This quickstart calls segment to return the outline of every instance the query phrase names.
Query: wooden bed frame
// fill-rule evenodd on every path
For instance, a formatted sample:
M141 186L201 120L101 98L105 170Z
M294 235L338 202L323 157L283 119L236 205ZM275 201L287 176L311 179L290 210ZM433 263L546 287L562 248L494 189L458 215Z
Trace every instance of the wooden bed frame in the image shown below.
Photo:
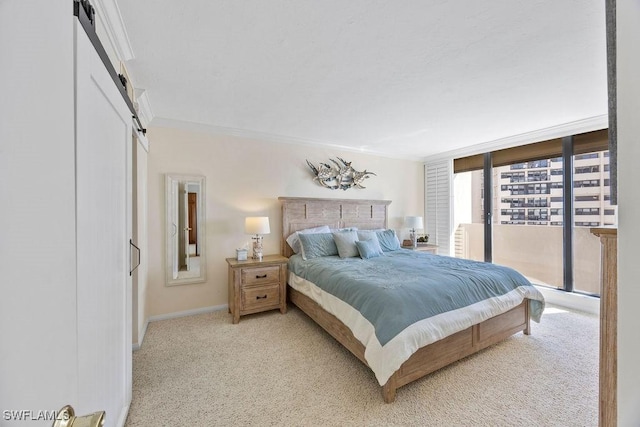
M489 319L434 343L421 348L402 364L382 388L383 399L387 403L394 402L398 388L507 338L512 335L521 331L528 335L530 331L529 303L526 298L522 304L507 312ZM280 197L282 204L282 230L281 253L288 257L294 253L286 242L286 238L294 232L303 229L328 224L331 228L354 227L365 229L388 228L388 206L392 201L379 200L296 198ZM304 312L365 364L364 347L343 323L308 297L288 286L289 300Z

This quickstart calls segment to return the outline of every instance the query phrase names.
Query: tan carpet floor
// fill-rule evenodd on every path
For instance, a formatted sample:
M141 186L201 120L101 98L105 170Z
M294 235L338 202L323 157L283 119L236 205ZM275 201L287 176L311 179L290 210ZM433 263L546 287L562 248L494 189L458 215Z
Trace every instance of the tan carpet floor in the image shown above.
M155 322L149 325L142 347L133 355L133 398L126 426L178 426L319 425L336 426L357 425L368 426L391 425L441 426L597 426L598 404L598 317L548 306L540 324L532 323L532 336L518 335L399 389L395 404L383 404L380 388L372 372L295 307L290 306L286 316L274 311L243 317L238 325L233 325L226 311Z

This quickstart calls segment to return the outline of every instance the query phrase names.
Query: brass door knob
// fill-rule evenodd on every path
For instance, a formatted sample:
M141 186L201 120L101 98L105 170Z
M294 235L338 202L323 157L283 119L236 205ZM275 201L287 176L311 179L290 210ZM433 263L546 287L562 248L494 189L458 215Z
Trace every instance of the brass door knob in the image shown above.
M67 405L60 410L52 426L53 427L104 427L104 422L105 412L103 411L96 412L85 416L76 417L74 409L69 405Z

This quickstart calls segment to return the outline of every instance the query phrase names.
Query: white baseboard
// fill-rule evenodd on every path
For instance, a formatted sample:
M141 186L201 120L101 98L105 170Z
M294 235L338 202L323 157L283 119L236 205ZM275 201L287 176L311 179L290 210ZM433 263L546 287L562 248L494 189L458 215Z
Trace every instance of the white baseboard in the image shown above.
M135 351L139 350L142 344L150 320L147 318L143 326L143 328L141 332L139 332L138 337L138 342L132 344L132 350Z
M209 313L222 310L228 309L228 304L223 305L206 307L201 308L182 311L153 316L149 317L148 321L150 322L170 319L200 314Z
M600 298L569 292L562 291L539 286L535 286L543 295L547 303L559 306L596 315L599 315L600 311Z
M189 316L201 314L214 312L228 309L228 304L223 304L225 305L212 306L176 312L153 316L151 316L146 320L142 331L139 335L138 343L134 343L132 346L133 351L140 349L148 326L150 322L157 321L165 320Z

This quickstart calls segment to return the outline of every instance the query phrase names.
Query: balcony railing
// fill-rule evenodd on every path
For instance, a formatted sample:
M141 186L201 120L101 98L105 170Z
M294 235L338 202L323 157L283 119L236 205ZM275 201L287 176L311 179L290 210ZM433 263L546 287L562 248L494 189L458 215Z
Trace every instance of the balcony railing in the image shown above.
M513 268L527 277L532 283L557 288L563 288L563 227L540 225L508 225L495 223L493 227L493 262ZM600 294L600 244L598 238L592 235L588 227L574 227L574 290L594 294ZM456 233L456 257L480 260L484 260L483 224L460 224Z

